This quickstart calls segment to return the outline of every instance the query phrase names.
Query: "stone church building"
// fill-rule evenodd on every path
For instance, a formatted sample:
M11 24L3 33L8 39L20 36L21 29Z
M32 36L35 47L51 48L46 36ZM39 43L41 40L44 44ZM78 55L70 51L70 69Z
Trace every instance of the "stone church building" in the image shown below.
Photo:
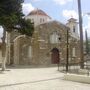
M67 24L63 24L60 22L54 20L43 11L39 9L36 9L32 11L24 18L29 19L34 23L34 29L35 29L32 37L28 37L24 35L17 34L17 32L13 32L10 34L11 40L11 44L10 49L11 47L11 53L10 60L7 60L8 65L9 64L22 65L48 65L60 63L61 64L65 64L67 59L67 52L68 54L68 59L70 64L77 63L81 62L80 61L80 57L79 52L80 54L79 47L79 43L78 26L76 20L77 19L71 18L67 21ZM67 42L68 39L68 44ZM68 48L68 53L67 51Z

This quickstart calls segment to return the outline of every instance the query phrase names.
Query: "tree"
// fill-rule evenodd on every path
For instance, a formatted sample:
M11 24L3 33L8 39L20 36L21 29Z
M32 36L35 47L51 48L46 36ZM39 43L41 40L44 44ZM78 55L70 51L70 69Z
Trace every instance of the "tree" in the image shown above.
M86 43L86 54L89 54L89 43L88 38L87 31L85 31Z
M7 31L10 31L11 30L13 26L15 26L22 17L23 15L22 11L22 7L21 3L23 3L23 0L6 0L8 1L4 0L0 0L0 23L3 27L7 27Z
M9 33L14 30L18 30L18 32L22 33L20 34L25 34L29 36L31 36L33 32L34 29L32 23L29 21L24 19L24 14L22 12L22 2L23 4L24 0L0 0L0 24L3 28L4 30L2 40L2 45L3 43L2 48L2 50L3 54L2 52L3 56L2 54L3 59L2 70L5 70L5 62L7 58L6 56L7 52L7 49L6 51L5 49L5 40L6 36L5 38L6 30L8 34ZM5 54L5 50L6 52Z

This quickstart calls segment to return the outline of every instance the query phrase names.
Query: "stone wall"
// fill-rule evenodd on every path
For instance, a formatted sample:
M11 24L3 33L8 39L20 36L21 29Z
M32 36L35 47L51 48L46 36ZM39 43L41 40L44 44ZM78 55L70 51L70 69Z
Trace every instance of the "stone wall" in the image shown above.
M48 65L52 64L51 61L51 56L52 52L50 51L54 48L57 48L59 50L60 58L60 63L66 63L67 55L67 30L69 30L69 28L64 25L63 24L56 21L52 21L52 22L45 23L40 25L36 27L33 35L31 38L26 37L22 37L18 39L14 42L14 64L19 64L26 65L30 64L31 65ZM79 59L80 56L79 51L79 41L76 39L74 38L70 40L69 45L69 63L79 63L80 60ZM57 32L57 33L59 37L60 38L62 38L57 42L59 43L51 43L50 40L50 36L53 32ZM76 51L76 57L72 57L72 49L74 48L76 49L75 53ZM68 37L71 38L73 37Z

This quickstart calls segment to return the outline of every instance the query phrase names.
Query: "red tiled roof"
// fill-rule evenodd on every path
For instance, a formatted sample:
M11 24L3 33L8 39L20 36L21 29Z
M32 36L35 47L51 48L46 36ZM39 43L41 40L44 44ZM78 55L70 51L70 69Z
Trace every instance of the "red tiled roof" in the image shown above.
M37 15L48 16L50 18L52 18L45 13L45 12L40 9L35 9L29 13L28 16L31 15Z

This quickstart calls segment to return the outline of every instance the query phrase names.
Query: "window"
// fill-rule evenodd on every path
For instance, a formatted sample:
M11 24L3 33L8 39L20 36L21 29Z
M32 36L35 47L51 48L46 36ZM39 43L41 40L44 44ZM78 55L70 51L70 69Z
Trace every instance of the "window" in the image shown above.
M44 18L43 21L44 23Z
M28 57L31 58L32 56L32 47L30 45L28 48Z
M34 19L32 19L31 22L34 22Z
M75 26L73 26L73 32L75 32Z
M50 42L54 44L54 43L58 43L59 41L59 34L58 36L57 32L53 32L50 36Z
M33 24L34 20L34 19L32 18L30 19Z
M44 18L40 18L40 23L43 23L44 22Z
M40 18L40 23L42 23L42 18Z
M74 47L72 50L72 57L75 57L76 55L76 49Z

